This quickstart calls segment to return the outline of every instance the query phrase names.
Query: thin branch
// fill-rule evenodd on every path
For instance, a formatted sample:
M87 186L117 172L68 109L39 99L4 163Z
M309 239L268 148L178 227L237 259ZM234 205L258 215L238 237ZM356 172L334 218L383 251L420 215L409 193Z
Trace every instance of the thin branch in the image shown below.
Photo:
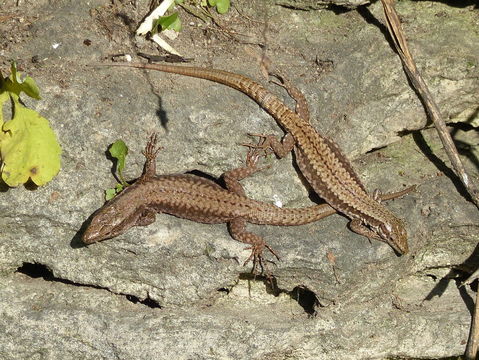
M477 352L479 343L479 310L478 306L479 302L479 292L478 290L476 297L474 312L472 320L470 332L466 348L465 355L465 360L472 360L476 359Z
M441 116L440 111L429 90L418 70L412 56L409 51L399 18L394 7L394 0L381 0L384 10L388 28L390 34L403 64L404 69L410 80L422 99L428 113L434 124L455 172L458 177L466 189L475 205L479 208L479 190L467 173L462 162L459 157L457 150L444 121Z

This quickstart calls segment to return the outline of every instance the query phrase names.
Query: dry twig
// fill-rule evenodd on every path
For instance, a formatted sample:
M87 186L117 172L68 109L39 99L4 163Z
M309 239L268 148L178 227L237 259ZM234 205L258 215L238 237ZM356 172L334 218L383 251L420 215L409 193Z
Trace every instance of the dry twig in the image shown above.
M467 173L459 157L459 155L444 121L441 117L439 109L422 77L419 72L413 59L409 51L405 37L397 14L394 7L394 0L381 0L384 10L389 32L391 36L397 51L402 61L405 71L414 87L419 94L429 115L435 126L446 152L457 175L471 197L476 206L479 207L479 190Z
M479 290L476 295L476 300L474 312L471 325L469 336L466 348L465 355L465 359L472 360L476 359L477 352L479 343L479 313L478 309L479 297Z
M425 107L435 126L446 152L457 175L471 197L472 201L479 207L479 191L466 171L459 157L457 150L442 118L438 107L418 70L410 52L397 14L394 7L394 0L381 0L384 10L387 23L388 29L407 75L414 87L420 95ZM465 354L466 359L475 359L477 352L479 341L479 291L477 292L476 302L470 332Z

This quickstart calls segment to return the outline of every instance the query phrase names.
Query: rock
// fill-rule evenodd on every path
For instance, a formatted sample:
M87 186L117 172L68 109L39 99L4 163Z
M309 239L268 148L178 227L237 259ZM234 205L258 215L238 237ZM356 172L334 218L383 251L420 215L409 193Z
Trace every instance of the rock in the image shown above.
M121 137L131 149L124 176L129 179L139 176L143 161L141 151L151 130L161 133L158 172L169 173L197 170L216 175L240 165L246 153L238 144L251 141L246 132L283 134L275 122L249 98L223 85L156 72L90 66L115 54L155 53L156 49L147 42L131 38L136 23L147 13L146 4L119 3L107 6L102 2L39 1L29 4L5 5L5 13L13 15L0 23L2 75L9 71L8 59L18 59L20 67L37 81L43 100L23 100L51 121L63 148L62 172L50 183L34 191L21 188L5 190L0 198L0 333L0 354L8 359L41 358L128 359L174 358L183 359L254 359L275 358L358 359L400 357L444 357L462 354L467 338L473 294L469 286L458 289L456 281L476 268L478 210L460 194L435 132L430 128L422 105L408 83L399 60L387 40L380 2L340 14L331 10L295 11L263 1L237 3L242 15L233 10L219 18L224 28L267 46L266 55L305 94L310 106L313 126L339 143L369 190L393 191L417 183L417 191L385 205L407 222L411 253L400 258L385 244L351 233L344 217L336 214L318 223L297 227L248 226L278 251L282 260L271 266L276 279L274 290L261 277L254 279L242 264L248 255L244 245L231 239L225 225L204 225L160 214L150 227L135 228L120 237L86 247L79 240L87 219L103 202L103 190L114 185L110 160L104 155L108 145ZM397 6L411 50L454 135L470 173L477 178L478 139L474 128L479 97L477 13L470 7L451 7L441 2L399 2ZM231 70L256 79L293 106L285 91L264 79L252 52L214 27L185 26L174 46L197 65ZM311 205L308 190L295 170L292 156L279 160L269 158L264 162L272 166L244 181L248 196L265 201L280 201L287 207ZM198 21L181 11L184 25Z

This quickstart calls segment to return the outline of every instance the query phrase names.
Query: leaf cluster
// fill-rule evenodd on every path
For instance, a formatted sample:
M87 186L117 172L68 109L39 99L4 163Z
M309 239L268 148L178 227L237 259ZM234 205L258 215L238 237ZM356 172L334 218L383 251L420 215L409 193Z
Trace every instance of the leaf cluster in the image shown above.
M25 183L30 180L39 187L50 181L60 171L60 161L61 149L55 134L51 128L48 120L35 111L24 106L20 98L21 92L32 98L39 100L40 96L39 90L34 80L28 76L22 79L21 75L17 70L16 64L12 62L10 76L4 78L0 72L0 158L1 162L0 171L2 180L11 187L15 187ZM11 119L3 120L3 107L9 99L13 110Z

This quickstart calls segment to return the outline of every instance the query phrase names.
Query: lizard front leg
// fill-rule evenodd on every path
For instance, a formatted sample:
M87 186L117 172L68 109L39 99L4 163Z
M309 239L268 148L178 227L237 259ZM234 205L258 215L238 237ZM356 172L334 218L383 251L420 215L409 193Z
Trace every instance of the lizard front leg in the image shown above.
M163 147L157 147L157 132L151 134L145 148L142 153L146 158L142 175L141 175L140 179L146 179L154 177L156 174L156 158L159 151Z
M372 239L383 241L377 234L362 223L360 219L354 219L349 222L349 228L354 232L358 234L366 237L371 240Z
M410 192L414 191L416 188L416 184L411 186L404 189L396 192L386 193L383 194L379 189L374 190L373 195L373 199L379 202L393 199L404 196Z

